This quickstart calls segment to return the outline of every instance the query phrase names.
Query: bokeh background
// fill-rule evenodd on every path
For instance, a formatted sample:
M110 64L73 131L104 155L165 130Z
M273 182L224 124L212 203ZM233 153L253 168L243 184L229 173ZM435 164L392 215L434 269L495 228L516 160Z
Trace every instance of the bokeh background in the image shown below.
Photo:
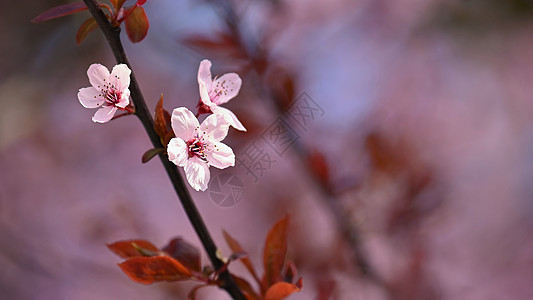
M151 111L163 92L167 110L183 105L194 110L199 97L196 76L199 63L204 57L213 61L213 73L238 72L244 80L240 95L225 106L237 113L249 132L231 131L226 141L238 155L254 142L270 152L261 135L280 117L299 137L257 180L237 167L226 171L243 181L243 195L237 205L218 206L207 191L191 193L218 246L227 257L231 253L221 237L224 228L240 241L259 270L265 235L273 223L290 213L289 258L295 262L304 281L304 289L289 299L533 299L533 254L533 186L530 179L533 174L533 4L526 0L419 1L415 0L253 1L159 1L149 1L145 6L151 26L146 40L133 45L123 37L126 50ZM29 23L40 12L66 1L3 1L0 63L0 299L183 299L192 285L187 283L136 284L115 265L122 260L106 249L106 243L132 238L148 239L160 247L177 235L200 247L199 243L158 160L141 164L141 154L151 146L136 117L121 118L104 125L91 122L92 111L83 108L76 99L78 89L89 85L85 70L95 61L111 67L115 62L100 32L93 32L79 47L75 42L76 28L90 15L86 12L38 24ZM322 110L304 128L293 121L289 108L305 92ZM230 299L224 291L209 287L198 293L198 299ZM229 269L247 278L246 271L236 262Z

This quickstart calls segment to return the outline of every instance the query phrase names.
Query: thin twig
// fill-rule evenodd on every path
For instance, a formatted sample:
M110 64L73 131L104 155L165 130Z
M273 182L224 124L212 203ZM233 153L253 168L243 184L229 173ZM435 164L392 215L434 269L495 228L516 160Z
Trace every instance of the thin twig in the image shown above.
M202 218L197 209L180 173L177 168L164 154L160 154L159 157L172 183L182 205L188 217L204 247L216 271L225 265L217 256L217 248ZM120 39L120 27L113 27L104 14L98 7L95 0L83 0L102 31L115 57L117 63L123 63L132 69L129 63ZM164 148L159 137L155 131L153 119L147 107L139 86L137 82L133 70L131 76L130 88L132 100L135 106L135 113L140 120L152 143L155 148ZM220 278L224 284L221 287L227 291L234 299L245 299L238 287L233 280L229 272L226 270L220 274Z

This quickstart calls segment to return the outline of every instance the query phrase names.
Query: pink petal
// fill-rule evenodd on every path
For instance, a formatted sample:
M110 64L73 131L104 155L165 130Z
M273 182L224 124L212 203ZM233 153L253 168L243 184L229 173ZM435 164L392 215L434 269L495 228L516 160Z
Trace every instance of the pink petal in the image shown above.
M220 142L213 145L215 149L213 151L206 153L207 158L210 165L220 169L223 169L235 165L235 156L231 148L225 144Z
M111 74L110 80L112 80L118 90L122 92L123 91L129 87L130 83L130 77L131 71L126 64L119 64L114 66L112 71Z
M104 66L100 64L92 64L89 68L87 72L88 77L90 82L92 86L100 90L101 89L106 85L108 84L110 74L107 68Z
M98 110L92 118L93 122L104 123L105 123L112 119L117 109L116 107L112 106L105 106L98 109Z
M211 101L219 105L226 103L237 95L239 91L242 84L242 81L238 74L234 73L227 73L222 76L214 81L211 86L211 90L214 90L215 93L221 93L215 100L211 99Z
M194 158L189 159L184 167L185 174L188 181L191 186L197 191L202 190L200 191L204 191L207 189L209 180L210 180L210 175L209 166L204 162L196 157L192 157Z
M204 132L204 138L207 134L207 140L221 141L226 137L229 129L229 125L228 121L223 117L225 116L215 114L211 114L204 120L200 126L200 131Z
M115 106L122 108L124 108L129 105L130 101L129 99L130 95L130 93L129 89L127 89L122 92L121 98L118 103L115 104Z
M182 139L186 141L193 137L195 129L199 128L199 123L195 116L188 109L184 107L180 107L173 110L171 121L172 128L176 136L177 137Z
M211 107L212 113L224 116L224 118L229 124L230 125L236 129L242 131L246 131L246 129L242 124L237 118L235 114L230 110L219 106L215 106L217 107Z
M179 166L182 167L187 163L188 155L188 151L186 143L180 138L172 138L169 143L167 147L167 151L168 155L170 161Z
M211 85L212 81L212 77L210 69L212 64L209 60L205 59L201 61L198 72L198 82L200 85L203 84L209 89Z
M98 107L103 104L105 100L103 98L101 95L100 91L96 89L93 87L88 87L86 88L81 88L78 93L78 98L81 104L86 108L94 108Z
M204 104L210 107L214 105L216 106L216 104L212 103L210 99L208 90L205 84L201 83L199 83L199 90L201 99Z

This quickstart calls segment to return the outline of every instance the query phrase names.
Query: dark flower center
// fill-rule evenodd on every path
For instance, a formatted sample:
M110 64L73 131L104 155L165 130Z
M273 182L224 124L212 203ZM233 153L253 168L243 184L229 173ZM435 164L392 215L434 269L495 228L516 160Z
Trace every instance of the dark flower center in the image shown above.
M103 91L103 95L106 101L106 104L109 106L113 106L119 102L121 98L121 92L116 89L117 88L111 87Z
M203 142L203 139L199 139L197 135L195 138L191 140L186 143L188 148L188 157L191 158L196 156L205 162L208 162L205 152L207 147L207 144Z

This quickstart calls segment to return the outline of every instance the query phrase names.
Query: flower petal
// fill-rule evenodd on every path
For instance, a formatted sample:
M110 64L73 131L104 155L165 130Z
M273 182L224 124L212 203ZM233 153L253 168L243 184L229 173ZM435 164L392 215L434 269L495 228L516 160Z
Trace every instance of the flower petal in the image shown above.
M110 74L107 68L104 66L100 64L95 63L90 66L87 72L88 77L90 82L92 86L100 90L101 89L106 85L107 85L109 80Z
M129 89L125 89L122 93L118 103L115 103L115 107L116 106L120 108L124 108L129 105L130 101L129 99L130 95L130 91Z
M99 109L98 110L92 118L93 122L104 123L105 123L112 119L117 109L116 107L112 106L104 106Z
M234 73L227 73L218 78L212 83L211 88L211 93L219 94L219 96L210 100L218 105L224 104L236 96L239 92L240 88L242 84L242 81L238 74Z
M200 191L204 191L207 189L210 178L210 173L208 164L196 157L195 157L188 160L184 167L185 174L188 181L191 186L197 191L202 190Z
M209 89L211 85L212 81L212 77L210 69L211 69L212 64L209 60L205 59L201 61L198 72L198 82L200 85L202 84L206 86L208 90Z
M229 128L229 123L223 115L217 114L211 114L204 120L200 126L200 131L204 132L204 137L208 140L220 141L224 139L227 135Z
M122 92L125 90L129 88L130 82L130 77L131 71L126 64L119 64L114 66L112 71L111 74L110 80L112 80L118 90Z
M214 144L214 150L206 153L207 158L210 165L220 169L223 169L235 165L235 156L231 148L223 143L219 142Z
M242 131L246 131L246 129L231 110L218 106L214 107L211 107L212 112L215 114L222 115L227 122L236 129Z
M78 93L78 98L81 104L86 108L96 108L102 105L105 101L101 95L100 91L93 87L89 87L85 88L81 88Z
M216 104L212 103L212 101L210 99L208 90L205 84L201 83L199 83L199 89L201 100L204 104L210 107L214 105L216 106Z
M168 155L170 161L179 166L182 167L187 163L188 156L188 152L187 145L183 139L179 138L172 138L169 143L167 147L167 151Z
M193 137L195 129L199 128L199 123L195 116L188 109L184 107L180 107L173 110L171 121L172 128L176 136L177 137L182 139L186 141Z

